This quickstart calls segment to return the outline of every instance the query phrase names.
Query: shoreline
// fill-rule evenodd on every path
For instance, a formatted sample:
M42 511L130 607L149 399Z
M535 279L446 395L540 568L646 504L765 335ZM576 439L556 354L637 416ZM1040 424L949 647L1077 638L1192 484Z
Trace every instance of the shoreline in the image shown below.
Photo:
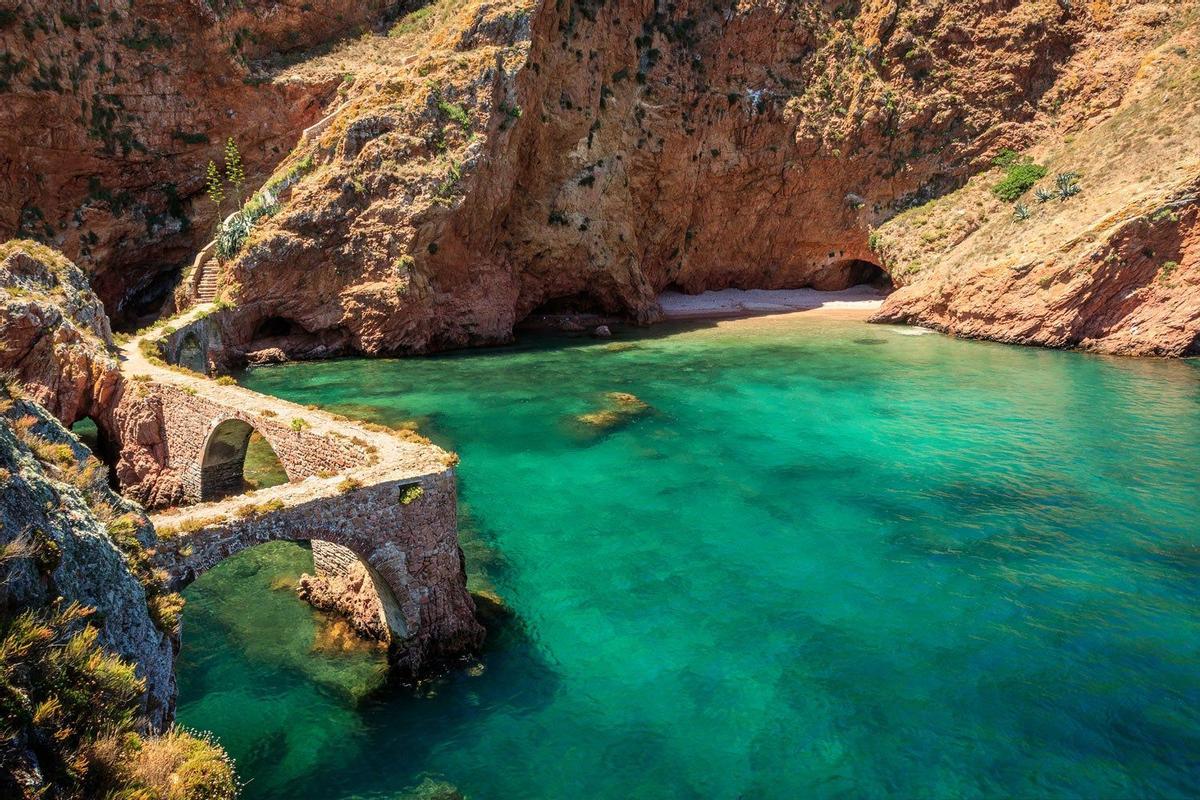
M688 295L676 292L664 292L657 298L663 311L663 321L714 319L729 319L790 314L801 312L836 312L853 316L867 316L879 309L886 294L866 284L843 290L821 291L812 289L752 290L727 289Z

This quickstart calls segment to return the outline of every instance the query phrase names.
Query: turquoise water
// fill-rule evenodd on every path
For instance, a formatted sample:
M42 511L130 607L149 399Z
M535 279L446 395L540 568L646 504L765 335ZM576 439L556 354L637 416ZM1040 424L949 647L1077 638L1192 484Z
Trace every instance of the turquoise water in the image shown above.
M251 388L383 423L412 425L461 454L462 538L474 587L495 590L515 613L492 637L478 667L451 676L420 693L378 685L378 652L313 648L324 624L286 588L310 556L296 545L258 548L222 565L189 588L180 676L182 722L215 731L239 762L249 798L395 798L423 780L446 781L473 798L1194 797L1200 773L1200 364L1115 359L966 342L845 321L816 320L624 333L617 344L543 337L512 347L422 359L330 362L263 368L242 378Z

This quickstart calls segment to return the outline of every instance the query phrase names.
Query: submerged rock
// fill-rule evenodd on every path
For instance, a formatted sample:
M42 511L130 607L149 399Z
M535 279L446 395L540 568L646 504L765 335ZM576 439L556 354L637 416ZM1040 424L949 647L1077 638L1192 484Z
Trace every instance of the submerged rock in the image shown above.
M616 404L623 413L639 413L649 409L649 405L632 393L620 392L610 392L605 395L607 399Z
M577 427L593 435L608 432L629 423L649 411L651 407L635 395L630 393L613 391L604 394L604 407L575 416L573 420Z
M399 795L399 800L467 800L466 796L453 785L447 782L425 777L417 786L408 789Z
M489 590L472 591L472 596L476 609L476 618L486 627L490 628L514 616L514 613L501 596Z

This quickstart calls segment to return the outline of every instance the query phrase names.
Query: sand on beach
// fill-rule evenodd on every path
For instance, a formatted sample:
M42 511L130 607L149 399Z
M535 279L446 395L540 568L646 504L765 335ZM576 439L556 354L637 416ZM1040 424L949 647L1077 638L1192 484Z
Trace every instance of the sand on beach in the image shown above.
M665 292L658 297L666 320L734 317L816 311L858 312L865 316L881 307L885 293L866 284L839 291L819 291L811 289L769 290L747 290L729 289L690 295L674 292Z

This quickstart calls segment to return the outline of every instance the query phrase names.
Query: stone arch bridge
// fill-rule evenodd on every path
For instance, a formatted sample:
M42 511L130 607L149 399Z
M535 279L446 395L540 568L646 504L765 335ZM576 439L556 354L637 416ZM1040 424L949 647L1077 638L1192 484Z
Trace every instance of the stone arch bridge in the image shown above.
M137 338L123 348L123 371L145 400L161 408L167 467L181 476L186 497L194 503L151 516L159 533L154 560L177 590L236 552L268 541L311 541L317 577L324 589L316 604L344 611L362 632L378 632L388 640L393 660L403 673L419 675L441 661L475 648L484 634L475 617L457 537L454 456L417 437L382 429L208 379L146 358ZM271 445L287 473L289 483L240 495L248 440L255 430ZM178 328L200 321L207 308L202 305L174 323Z

